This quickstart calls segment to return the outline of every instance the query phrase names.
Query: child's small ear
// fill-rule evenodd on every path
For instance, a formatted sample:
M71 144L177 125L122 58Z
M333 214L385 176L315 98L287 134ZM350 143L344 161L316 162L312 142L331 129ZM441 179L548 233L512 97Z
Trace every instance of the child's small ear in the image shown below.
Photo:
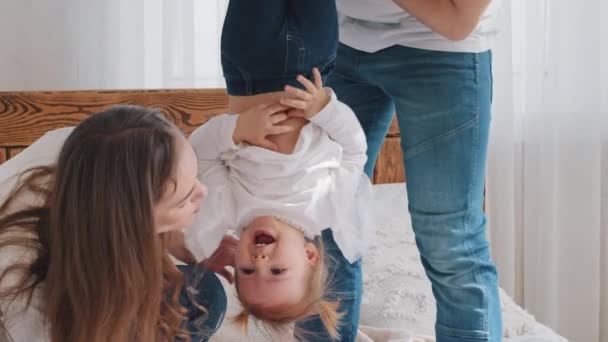
M318 264L320 258L319 253L317 248L314 244L309 242L305 246L305 250L307 257L308 262L313 266Z

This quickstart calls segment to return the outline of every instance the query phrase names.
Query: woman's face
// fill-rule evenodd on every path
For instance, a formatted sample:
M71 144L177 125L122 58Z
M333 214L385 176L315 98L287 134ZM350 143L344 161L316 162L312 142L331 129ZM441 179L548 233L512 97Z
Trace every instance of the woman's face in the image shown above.
M206 187L197 180L197 157L190 143L183 136L179 135L176 139L176 147L177 159L175 168L172 176L165 187L164 193L159 201L154 208L155 224L159 233L182 229L191 225L202 201L207 193Z

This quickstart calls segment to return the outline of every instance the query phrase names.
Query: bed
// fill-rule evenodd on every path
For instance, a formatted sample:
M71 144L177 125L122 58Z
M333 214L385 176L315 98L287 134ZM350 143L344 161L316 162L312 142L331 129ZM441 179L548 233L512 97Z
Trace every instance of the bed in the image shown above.
M397 125L393 122L375 167L374 186L375 199L374 206L378 214L376 240L364 262L364 294L358 342L412 342L433 341L434 303L429 283L424 274L415 244L409 217L406 210L405 173L399 146L400 138ZM227 98L224 89L181 89L173 90L62 91L58 92L0 92L0 164L16 155L49 130L67 126L73 126L91 114L115 104L135 104L157 107L187 134L214 115L226 112ZM559 342L567 340L536 320L522 308L516 305L508 295L501 291L504 321L504 340L508 342ZM289 341L289 336L270 336L262 333L252 326L246 337L238 327L230 323L230 318L238 309L232 289L226 286L229 297L229 309L225 323L212 341Z

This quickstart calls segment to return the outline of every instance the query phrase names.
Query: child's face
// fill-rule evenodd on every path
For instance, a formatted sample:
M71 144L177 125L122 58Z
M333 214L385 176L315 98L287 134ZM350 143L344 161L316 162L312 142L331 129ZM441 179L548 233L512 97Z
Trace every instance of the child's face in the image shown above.
M257 217L242 233L237 250L236 260L237 284L239 293L242 299L250 305L265 307L287 306L299 303L303 298L306 292L313 267L319 260L317 248L311 243L306 241L301 232L270 216Z

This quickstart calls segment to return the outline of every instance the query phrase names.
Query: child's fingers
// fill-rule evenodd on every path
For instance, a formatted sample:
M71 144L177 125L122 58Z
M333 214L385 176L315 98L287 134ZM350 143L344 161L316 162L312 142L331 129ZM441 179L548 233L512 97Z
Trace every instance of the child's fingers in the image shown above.
M285 125L277 125L270 127L268 130L268 134L271 135L276 135L290 132L294 130L294 127Z
M273 115L284 111L289 108L285 106L280 104L274 104L269 106L264 109L264 113L267 115Z
M294 87L289 85L288 85L286 86L285 87L285 92L293 97L297 98L302 100L309 101L312 99L312 95L309 93L303 90Z
M270 117L270 121L272 125L278 124L279 123L287 119L288 117L288 115L282 112L278 113L271 116Z
M297 78L298 82L300 82L306 89L309 93L314 94L317 92L317 89L313 83L302 75L298 75Z
M308 103L304 101L300 100L284 98L280 99L280 103L286 106L293 108L304 110L308 107Z
M303 110L299 109L291 108L293 109L288 110L287 114L289 118L290 117L299 117L306 118L306 114Z
M323 87L323 83L321 75L317 67L313 68L314 81L315 87L319 90L321 90Z

